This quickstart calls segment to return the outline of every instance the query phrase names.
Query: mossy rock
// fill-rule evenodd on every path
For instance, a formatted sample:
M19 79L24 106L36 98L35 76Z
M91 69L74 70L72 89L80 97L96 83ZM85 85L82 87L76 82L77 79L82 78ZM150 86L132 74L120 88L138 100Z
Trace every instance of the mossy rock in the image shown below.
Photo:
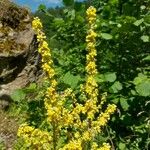
M23 21L27 19L25 18L27 18L31 19L27 16L29 15L29 11L26 8L20 7L13 3L8 0L2 0L0 3L1 7L0 5L1 12L0 10L1 15L0 16L0 20L3 25L4 26L8 26L12 28L12 29L19 30L23 30L25 27L26 22ZM29 23L32 20L28 20Z
M22 32L24 33L31 29L31 22L32 18L29 11L26 8L20 7L13 3L8 0L1 0L0 5L0 56L3 55L11 55L12 57L13 53L15 55L24 51L28 48L28 43L26 42L23 40L21 42L18 37L22 36ZM24 37L27 38L31 39L28 37ZM28 40L26 38L25 41L26 41ZM33 36L32 34L31 36Z

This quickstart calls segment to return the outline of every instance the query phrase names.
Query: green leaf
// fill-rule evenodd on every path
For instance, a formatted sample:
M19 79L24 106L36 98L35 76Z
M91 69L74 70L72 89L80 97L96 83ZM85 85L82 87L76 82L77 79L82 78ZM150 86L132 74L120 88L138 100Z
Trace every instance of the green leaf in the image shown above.
M135 26L139 26L142 22L143 24L144 19L142 17L142 19L135 21L134 24Z
M11 95L11 97L15 102L19 102L24 99L25 99L26 94L24 93L22 89L17 89L19 90L15 90Z
M96 82L100 83L105 82L105 79L103 74L100 74L95 77Z
M127 103L127 99L123 98L120 98L120 104L124 111L127 111L129 107L129 104Z
M131 94L133 95L137 95L136 91L135 90L131 90Z
M150 55L147 56L141 60L145 61L150 61Z
M84 21L84 18L82 16L78 15L77 14L76 19L77 21L81 23L85 22Z
M119 150L126 150L126 145L124 143L120 142L119 145Z
M121 89L122 91L122 84L118 81L117 81L110 87L110 91L113 93L118 93Z
M75 17L75 10L72 10L68 12L68 14L71 18L72 19L76 18Z
M143 35L142 37L141 35L141 40L144 42L149 42L149 36L145 35Z
M150 96L150 79L145 75L141 73L140 74L139 72L138 77L135 78L133 82L133 83L135 86L136 92L141 96Z
M138 76L139 77L137 77L133 80L133 84L136 85L140 84L141 83L145 80L147 80L147 76L141 73L139 73Z
M116 73L112 72L114 73L105 73L104 76L104 80L108 82L114 82L116 79Z
M71 88L75 88L80 80L81 80L80 76L75 76L73 75L69 72L67 72L63 78L64 79L62 79L64 83L69 85Z
M104 39L109 40L113 38L114 37L110 34L106 33L101 33L101 37Z
M55 18L54 20L54 24L55 26L59 26L64 24L64 20L61 18Z
M26 88L30 90L36 89L37 85L36 87L36 83L32 83L29 85L30 86Z
M111 100L114 104L118 104L119 100L119 98L115 98Z
M141 82L140 84L136 85L135 90L136 88L137 93L142 96L146 96L144 97L149 96L150 96L150 80L148 79L146 80Z
M22 90L26 93L31 93L36 91L37 87L36 83L31 83L29 86Z

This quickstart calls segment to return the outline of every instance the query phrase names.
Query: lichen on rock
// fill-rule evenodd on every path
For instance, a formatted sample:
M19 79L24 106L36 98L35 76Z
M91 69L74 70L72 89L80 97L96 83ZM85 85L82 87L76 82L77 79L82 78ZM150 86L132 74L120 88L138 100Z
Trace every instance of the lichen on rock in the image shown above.
M5 94L11 93L14 89L25 87L31 80L34 81L33 79L35 75L35 68L34 61L35 63L38 55L37 48L37 44L34 31L33 30L31 24L32 20L32 16L28 9L21 7L20 7L13 3L8 0L1 0L0 3L0 95ZM1 92L4 91L6 92Z

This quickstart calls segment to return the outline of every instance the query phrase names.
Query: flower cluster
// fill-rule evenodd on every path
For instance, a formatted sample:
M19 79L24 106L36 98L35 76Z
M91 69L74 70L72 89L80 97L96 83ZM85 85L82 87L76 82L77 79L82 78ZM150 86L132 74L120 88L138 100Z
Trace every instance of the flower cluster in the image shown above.
M86 38L87 45L86 68L86 83L82 86L81 93L84 97L84 102L81 104L76 98L74 92L70 89L66 89L62 94L57 91L57 82L55 79L55 72L53 68L53 63L52 59L51 52L46 41L46 37L42 30L42 24L39 18L35 18L32 23L33 28L37 35L37 39L39 43L38 50L41 55L42 59L42 67L46 74L50 85L47 89L45 96L44 103L47 113L47 121L50 126L49 132L34 128L27 125L21 126L18 131L18 136L23 137L26 143L37 148L34 149L39 149L40 147L49 149L70 150L82 150L84 146L89 143L92 150L110 150L110 144L105 143L101 146L94 142L97 134L101 133L102 129L107 123L110 118L110 115L113 114L117 107L113 104L109 104L103 113L103 105L106 101L107 93L104 93L100 101L98 99L98 85L95 79L97 74L96 63L96 54L97 56L96 47L96 39L97 33L93 30L95 29L96 13L96 9L91 6L87 11L87 17L89 29ZM60 144L61 136L65 134L67 140L62 145L58 147L58 142ZM68 106L65 105L69 99L72 103Z
M33 127L26 125L28 124L24 124L20 126L18 130L18 136L21 136L24 140L26 144L27 142L27 147L34 149L38 149L39 150L41 149L46 150L50 148L51 147L52 139L48 132L44 131L39 130L41 129L36 129Z
M102 147L98 148L98 147L97 143L93 142L92 146L92 150L110 150L111 148L111 146L107 143L103 143Z
M89 119L93 119L95 114L97 110L97 106L96 104L97 102L98 90L97 88L98 86L96 82L95 77L97 73L96 64L96 58L95 58L97 54L95 46L96 42L96 37L97 35L93 28L95 24L96 16L96 9L92 6L88 8L86 14L87 12L87 17L89 28L88 33L86 37L87 47L88 55L87 53L86 58L87 66L86 64L87 80L85 86L85 91L87 98L87 100L85 106L85 111L87 111L88 117Z
M60 106L55 105L58 104L57 101L57 100L59 96L56 91L57 82L54 77L55 77L55 72L53 68L53 62L51 56L51 51L46 41L46 37L44 33L42 31L42 24L39 18L36 17L33 21L32 24L32 26L37 35L37 39L39 43L38 48L38 50L42 57L42 67L43 69L46 73L49 81L51 85L50 86L47 90L46 95L44 102L45 102L45 107L47 111L47 119L50 123L54 117L56 121L59 121L59 117L61 112L59 111L61 106L61 104L59 104Z
M87 19L90 25L93 25L95 23L96 17L96 9L92 6L88 8L86 12L87 14Z

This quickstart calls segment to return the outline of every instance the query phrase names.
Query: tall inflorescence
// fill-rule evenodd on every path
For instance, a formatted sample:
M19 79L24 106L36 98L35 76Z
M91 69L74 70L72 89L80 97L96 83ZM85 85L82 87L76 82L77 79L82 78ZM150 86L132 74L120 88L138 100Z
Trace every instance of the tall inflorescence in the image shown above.
M96 63L96 54L97 56L96 47L96 37L97 35L95 31L96 13L96 9L92 6L87 9L88 32L86 38L87 47L86 64L86 82L83 86L82 84L81 87L82 96L84 96L84 101L82 104L76 99L75 95L71 89L67 89L61 94L57 90L57 82L55 79L55 72L53 68L53 63L51 55L51 51L48 46L45 35L42 31L42 25L39 18L35 18L32 23L33 28L37 35L37 39L39 43L38 50L42 57L42 67L46 74L50 85L47 89L45 96L44 102L45 108L47 112L47 122L49 125L49 131L45 130L37 129L26 124L20 126L18 132L18 136L22 137L27 145L33 149L39 149L64 150L80 150L84 149L99 150L110 150L111 146L107 143L103 143L102 145L97 144L96 136L102 132L102 129L107 123L110 118L110 115L113 114L117 107L113 104L108 104L107 108L103 112L103 105L106 101L107 92L103 94L101 100L98 99L98 86L96 82L95 78L97 74ZM71 104L66 107L66 103L71 100Z
M117 107L113 104L108 104L108 105L105 111L102 110L103 106L103 105L106 101L107 92L103 94L101 100L98 100L98 86L95 79L97 74L96 63L96 57L97 53L96 48L96 37L97 35L95 31L96 25L96 10L95 8L91 6L86 10L88 25L88 30L86 38L87 48L86 46L87 51L86 60L86 81L85 85L81 85L81 91L83 96L84 94L84 104L81 104L77 103L75 108L73 110L72 115L75 114L74 117L76 116L79 120L78 119L74 120L74 122L78 122L76 126L74 126L76 132L74 134L71 141L66 145L66 149L73 146L74 145L79 145L78 149L83 149L87 146L87 149L98 150L110 150L111 146L107 143L103 143L103 145L98 145L95 141L96 136L102 132L102 129L107 123L110 118L110 115L114 113ZM83 118L80 116L84 116Z

